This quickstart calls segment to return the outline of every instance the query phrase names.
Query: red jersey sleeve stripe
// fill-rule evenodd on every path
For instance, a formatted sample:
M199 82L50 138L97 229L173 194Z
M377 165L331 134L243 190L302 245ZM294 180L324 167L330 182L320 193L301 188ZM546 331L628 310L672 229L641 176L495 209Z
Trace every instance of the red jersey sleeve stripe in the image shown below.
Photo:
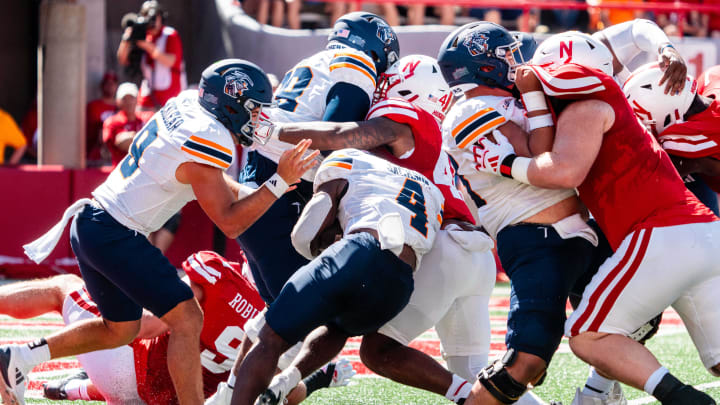
M557 77L552 75L540 67L534 66L530 66L533 70L543 86L546 94L550 96L555 96L579 94L588 94L604 90L606 89L599 77L592 76L582 76L579 74L571 74L571 72L560 72Z

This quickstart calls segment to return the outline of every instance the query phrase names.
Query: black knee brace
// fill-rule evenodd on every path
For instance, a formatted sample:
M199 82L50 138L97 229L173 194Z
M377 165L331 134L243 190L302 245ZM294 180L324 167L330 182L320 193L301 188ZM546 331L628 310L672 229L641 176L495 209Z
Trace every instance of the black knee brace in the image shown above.
M524 394L527 389L526 385L515 380L507 371L506 367L513 364L517 356L516 352L512 349L508 349L502 359L495 361L480 372L478 376L479 382L499 401L505 404L513 404Z

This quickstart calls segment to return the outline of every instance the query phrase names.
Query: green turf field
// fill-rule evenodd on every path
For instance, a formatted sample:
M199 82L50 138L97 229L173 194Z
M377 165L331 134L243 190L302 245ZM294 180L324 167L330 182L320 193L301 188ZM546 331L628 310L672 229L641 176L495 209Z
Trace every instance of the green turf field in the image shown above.
M700 387L715 398L720 398L720 381L711 376L702 366L690 339L674 313L666 313L660 332L648 345L666 367L681 380ZM349 387L322 390L312 395L305 403L310 404L361 404L365 405L398 404L416 404L420 405L451 404L442 397L399 385L382 378L369 375L354 379ZM576 387L583 385L589 368L569 352L565 340L551 366L545 383L534 391L546 401L562 401L566 405L570 405ZM56 329L62 320L57 316L51 315L18 323L6 317L0 317L0 340L4 342L24 341L40 336ZM42 399L39 382L65 377L76 372L77 362L64 360L34 371L30 376L32 382L27 397L27 404L47 404L55 402ZM503 327L502 317L507 315L502 303L506 303L508 286L499 286L496 290L491 311L493 332L493 348L501 343ZM645 404L658 403L641 391L624 386L625 393L631 404ZM433 332L422 337L433 352ZM495 354L501 351L493 350Z

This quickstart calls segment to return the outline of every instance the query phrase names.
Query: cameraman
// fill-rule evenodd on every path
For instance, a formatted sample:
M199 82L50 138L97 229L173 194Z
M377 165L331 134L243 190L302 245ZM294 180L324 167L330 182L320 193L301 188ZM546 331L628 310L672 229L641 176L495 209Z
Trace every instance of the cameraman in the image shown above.
M131 62L131 52L135 46L143 51L140 63L143 79L138 100L138 107L143 110L156 110L163 106L167 100L175 96L186 87L182 57L182 44L178 33L174 28L164 25L168 12L156 1L152 0L143 2L139 16L132 25L126 28L117 52L118 61L121 65L128 66ZM143 30L145 30L145 37L141 39Z

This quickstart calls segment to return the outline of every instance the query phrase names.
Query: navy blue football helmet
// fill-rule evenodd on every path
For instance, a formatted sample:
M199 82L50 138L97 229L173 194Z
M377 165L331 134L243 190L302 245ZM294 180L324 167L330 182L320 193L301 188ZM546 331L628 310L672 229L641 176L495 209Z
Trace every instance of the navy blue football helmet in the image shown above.
M519 51L521 43L502 26L488 22L482 21L467 24L457 29L447 37L441 47L437 58L444 76L450 86L454 87L464 84L473 84L484 85L489 87L510 89L513 85L515 68L523 63Z
M198 100L200 105L216 117L236 138L243 146L250 146L254 140L264 143L266 141L255 137L254 130L257 125L261 108L272 106L272 87L267 76L261 68L250 62L239 59L224 59L209 66L203 71L198 90Z
M538 44L532 34L518 31L510 31L511 35L517 40L521 42L520 50L520 54L522 58L523 63L527 63L532 60L534 53L538 46Z
M362 51L372 58L378 75L384 72L399 59L399 42L395 32L386 21L377 15L372 13L359 11L346 14L340 17L335 23L332 31L328 38L329 43L337 42Z

